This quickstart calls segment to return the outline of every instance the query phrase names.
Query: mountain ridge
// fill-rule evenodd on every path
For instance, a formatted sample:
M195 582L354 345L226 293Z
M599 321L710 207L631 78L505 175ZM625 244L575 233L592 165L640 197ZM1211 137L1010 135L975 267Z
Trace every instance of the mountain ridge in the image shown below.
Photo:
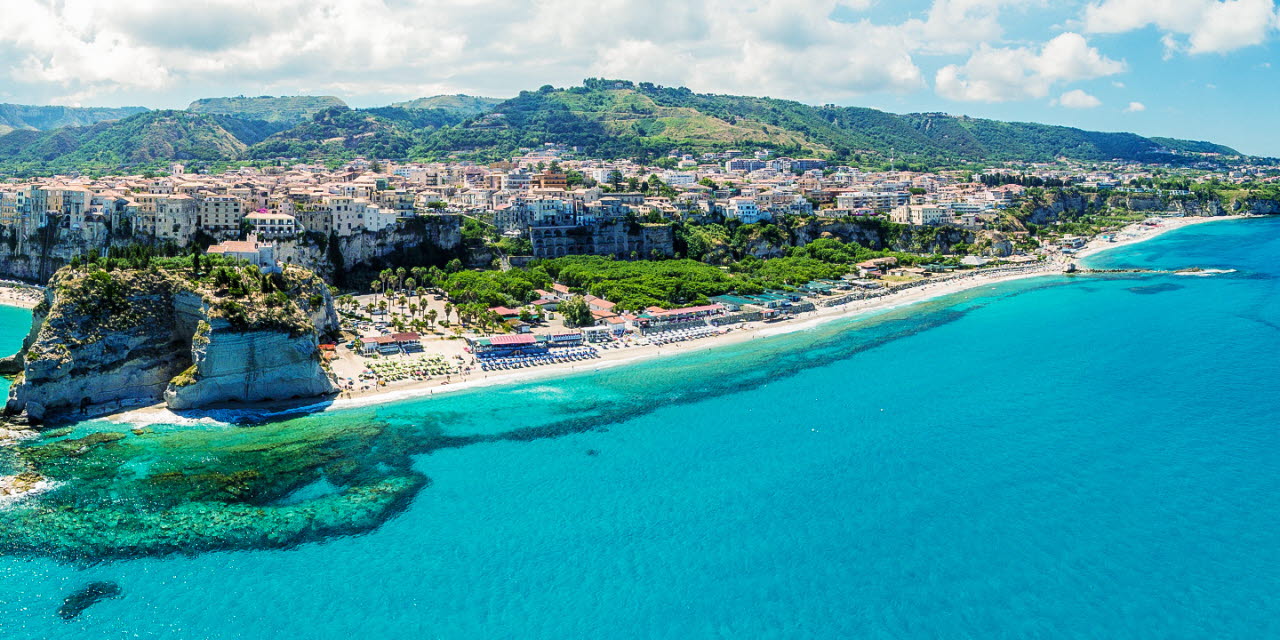
M300 95L298 96L264 96L248 97L244 96L204 98L193 101L187 108L190 112L233 116L251 120L297 124L305 121L320 111L334 107L344 107L349 106L342 100L334 96L320 96Z
M1081 161L1115 160L1184 163L1242 154L1222 144L1119 132L1098 132L1057 125L1000 121L932 112L896 114L863 107L816 106L774 98L696 93L687 88L591 78L579 86L558 89L547 85L502 101L459 95L424 98L391 106L353 109L320 97L205 99L200 108L235 110L236 115L167 110L142 112L121 119L45 131L17 130L0 136L0 171L21 175L41 175L91 164L99 171L174 160L232 161L300 158L331 161L361 156L384 159L428 161L450 159L492 161L556 143L587 157L657 160L670 154L765 149L792 156L813 156L867 166L885 166L892 157L898 167L933 168L1008 161L1047 162L1062 158ZM330 102L299 121L283 119L295 108L309 109ZM276 121L245 117L245 113L274 116Z
M0 135L16 130L31 130L42 131L71 126L85 126L108 120L116 120L148 111L147 107L72 107L49 105L30 105L7 103L0 103Z

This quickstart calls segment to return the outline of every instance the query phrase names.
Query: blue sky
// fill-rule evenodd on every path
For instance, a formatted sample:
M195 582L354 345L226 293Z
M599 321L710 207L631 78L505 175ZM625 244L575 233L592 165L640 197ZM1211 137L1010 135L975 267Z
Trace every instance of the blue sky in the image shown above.
M1275 0L917 0L593 0L190 0L7 0L0 40L0 101L37 104L182 107L195 98L225 95L333 94L356 106L371 106L419 96L459 92L502 97L545 84L568 87L591 75L687 86L698 91L764 95L807 102L867 106L898 112L932 111L1216 141L1253 154L1280 156L1280 128L1274 125L1275 104L1280 96L1280 62L1276 57L1280 19Z

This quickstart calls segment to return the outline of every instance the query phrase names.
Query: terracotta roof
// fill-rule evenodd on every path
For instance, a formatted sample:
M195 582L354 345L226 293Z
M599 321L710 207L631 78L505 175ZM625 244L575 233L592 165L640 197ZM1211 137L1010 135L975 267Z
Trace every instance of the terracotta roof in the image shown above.
M258 249L255 243L244 241L227 241L222 243L210 246L206 253L256 253Z

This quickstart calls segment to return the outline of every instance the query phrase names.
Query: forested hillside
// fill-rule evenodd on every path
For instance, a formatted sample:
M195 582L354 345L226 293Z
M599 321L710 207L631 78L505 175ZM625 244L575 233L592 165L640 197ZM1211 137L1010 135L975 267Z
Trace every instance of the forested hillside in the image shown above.
M1235 149L1207 142L1145 137L1130 133L1104 133L1044 124L1005 122L935 113L895 114L861 107L815 106L773 98L693 93L691 89L617 80L587 79L582 86L561 89L545 86L504 101L460 95L424 98L386 107L351 110L336 98L310 96L206 99L195 102L189 111L155 111L83 127L66 127L48 131L16 130L0 137L0 172L25 176L72 169L104 171L176 160L226 161L291 159L338 161L359 156L400 160L496 160L548 144L561 144L584 157L657 159L670 154L767 148L786 155L821 157L862 166L884 166L892 157L899 167L930 169L1000 161L1051 161L1060 158L1088 161L1196 162L1213 155L1237 156Z

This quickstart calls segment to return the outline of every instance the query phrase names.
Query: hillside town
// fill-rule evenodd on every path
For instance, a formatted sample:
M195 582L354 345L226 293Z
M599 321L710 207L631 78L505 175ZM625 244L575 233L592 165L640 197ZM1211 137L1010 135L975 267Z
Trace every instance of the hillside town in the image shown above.
M458 238L478 239L485 249L468 256L465 244L454 246L452 268L509 269L571 256L603 256L623 260L679 259L676 225L737 227L809 219L920 228L950 228L1001 240L981 246L946 245L940 253L956 253L947 263L905 262L887 254L853 263L841 277L809 279L751 293L729 292L681 305L625 305L555 281L508 306L449 297L438 275L384 268L373 286L357 280L335 290L343 331L320 349L343 392L372 392L390 384L433 381L438 384L501 371L598 359L610 350L668 346L879 298L919 287L941 287L980 272L1002 276L1059 267L1089 239L1086 235L1044 228L1037 240L1014 212L1044 196L1043 185L1106 193L1145 203L1142 212L1124 211L1105 240L1117 241L1121 224L1185 214L1174 202L1193 199L1192 184L1269 180L1246 170L1221 173L1120 163L995 166L981 172L866 171L813 158L775 157L767 151L671 156L650 167L628 161L580 160L561 148L550 147L503 162L415 164L357 159L335 167L313 164L241 166L216 175L191 171L175 162L167 175L65 176L0 184L0 228L12 253L39 254L42 270L54 245L103 254L126 241L166 247L176 255L205 253L240 259L267 274L292 263L332 275L335 283L353 266L386 267L377 259L414 244L440 243L440 237L422 238L425 223L440 223Z
M67 176L0 183L0 227L20 238L35 238L52 227L81 237L91 246L112 236L186 247L252 241L253 249L234 243L213 250L253 255L270 246L270 255L283 262L307 262L295 247L305 237L319 242L393 230L416 218L458 214L476 221L498 237L510 239L508 257L522 259L583 255L609 255L621 258L662 258L676 255L670 223L763 223L790 217L880 219L911 226L953 225L970 229L1001 229L1001 213L1021 203L1030 184L1053 184L1165 199L1191 196L1191 190L1148 187L1179 172L1187 182L1276 181L1248 168L1222 172L1164 169L1124 162L1106 166L1070 163L993 167L982 173L871 172L812 158L773 157L767 150L667 157L660 167L625 161L564 159L566 149L550 148L488 165L460 163L405 164L357 159L335 168L303 163L286 166L243 166L218 174L189 173L178 162L163 176Z

